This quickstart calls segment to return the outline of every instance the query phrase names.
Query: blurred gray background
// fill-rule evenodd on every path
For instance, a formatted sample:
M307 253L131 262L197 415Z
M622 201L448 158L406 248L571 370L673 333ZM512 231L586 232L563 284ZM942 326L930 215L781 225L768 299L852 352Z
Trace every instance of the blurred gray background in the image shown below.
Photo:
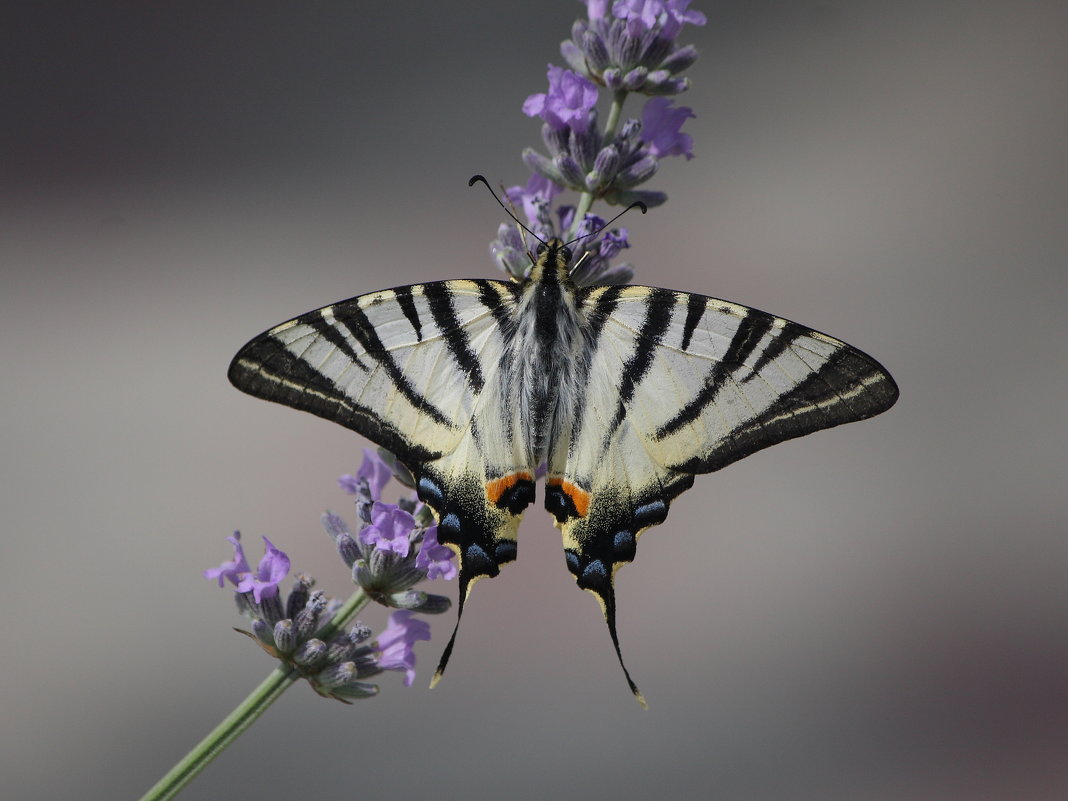
M668 205L628 220L639 281L732 299L809 324L873 353L900 382L902 401L885 416L785 444L696 482L619 577L620 635L629 666L652 706L643 713L627 693L596 603L573 586L547 513L533 506L524 521L519 562L475 590L446 680L432 692L425 687L453 618L437 619L412 689L387 674L379 698L347 708L297 686L198 778L184 798L635 799L688 796L747 801L1061 800L1068 797L1068 559L1065 275L1068 205L1066 6L1058 1L705 2L709 25L685 31L703 55L690 74L696 159L668 161L651 186L669 192ZM353 515L334 478L357 467L363 440L327 422L242 396L224 378L230 356L254 333L306 310L377 288L441 278L496 276L486 250L502 214L486 193L465 187L472 172L509 185L526 181L520 149L539 142L539 124L520 114L583 6L560 0L525 4L5 3L0 24L0 352L2 360L0 774L5 798L137 798L272 669L242 636L230 596L199 575L229 555L224 537L240 527L256 560L265 533L333 595L349 594L347 574L317 522L323 507Z

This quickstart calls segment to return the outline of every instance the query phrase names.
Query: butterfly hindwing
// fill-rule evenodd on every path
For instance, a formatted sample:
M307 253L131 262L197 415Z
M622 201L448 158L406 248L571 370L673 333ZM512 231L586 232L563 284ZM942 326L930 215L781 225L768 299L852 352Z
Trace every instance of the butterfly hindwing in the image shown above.
M550 453L546 505L562 532L567 563L580 586L598 596L619 656L613 581L616 569L634 558L637 540L644 530L665 520L671 499L692 485L694 474L715 471L759 449L811 432L879 414L895 402L898 390L885 370L871 358L838 340L766 313L699 295L638 286L592 288L582 298L582 308L592 327L591 346L580 384L586 387L584 406ZM628 674L631 690L642 700Z
M498 574L500 565L516 558L516 532L523 509L534 497L534 467L526 464L525 432L501 416L503 384L498 378L516 302L512 286L503 282L455 280L429 283L371 293L313 311L267 331L244 346L231 363L229 375L232 384L250 394L315 414L355 430L396 454L416 478L418 496L439 514L438 539L456 552L459 566L459 613L474 581ZM452 649L451 640L442 659L442 669Z

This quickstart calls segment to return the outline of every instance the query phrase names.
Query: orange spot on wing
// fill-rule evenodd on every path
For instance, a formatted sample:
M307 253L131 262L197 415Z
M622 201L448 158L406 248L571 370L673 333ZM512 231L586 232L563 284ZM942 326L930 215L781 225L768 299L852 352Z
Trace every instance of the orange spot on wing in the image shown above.
M570 498L575 507L578 517L584 517L588 514L590 497L589 493L578 486L572 483L559 478L552 478L547 480L547 485L552 485L559 486L564 493Z
M529 473L524 471L515 473L495 479L491 480L486 483L486 493L487 497L493 504L497 504L504 492L513 487L521 480L529 481L533 481L533 476Z

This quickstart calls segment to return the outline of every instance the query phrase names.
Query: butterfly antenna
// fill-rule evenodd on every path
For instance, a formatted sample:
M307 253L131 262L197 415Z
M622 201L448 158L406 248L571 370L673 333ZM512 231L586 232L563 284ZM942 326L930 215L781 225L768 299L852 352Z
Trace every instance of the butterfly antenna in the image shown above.
M480 182L485 185L487 189L502 208L515 222L521 228L528 233L535 239L543 244L548 244L538 236L533 231L520 221L512 211L504 204L488 182L486 178L480 174L476 174L469 179L469 188Z
M598 229L576 237L564 244L568 246L581 239L596 235L610 226L618 219L625 214L635 208L640 209L642 214L646 214L648 209L645 203L641 201L635 201Z

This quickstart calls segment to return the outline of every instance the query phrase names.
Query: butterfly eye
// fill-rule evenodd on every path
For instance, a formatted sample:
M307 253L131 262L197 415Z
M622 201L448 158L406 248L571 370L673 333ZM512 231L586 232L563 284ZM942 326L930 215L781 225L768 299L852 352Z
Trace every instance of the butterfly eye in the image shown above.
M543 242L536 247L536 255L540 255L546 251L547 247Z
M570 248L564 247L561 251L561 255L563 259L565 264L570 264L572 260L572 252Z

